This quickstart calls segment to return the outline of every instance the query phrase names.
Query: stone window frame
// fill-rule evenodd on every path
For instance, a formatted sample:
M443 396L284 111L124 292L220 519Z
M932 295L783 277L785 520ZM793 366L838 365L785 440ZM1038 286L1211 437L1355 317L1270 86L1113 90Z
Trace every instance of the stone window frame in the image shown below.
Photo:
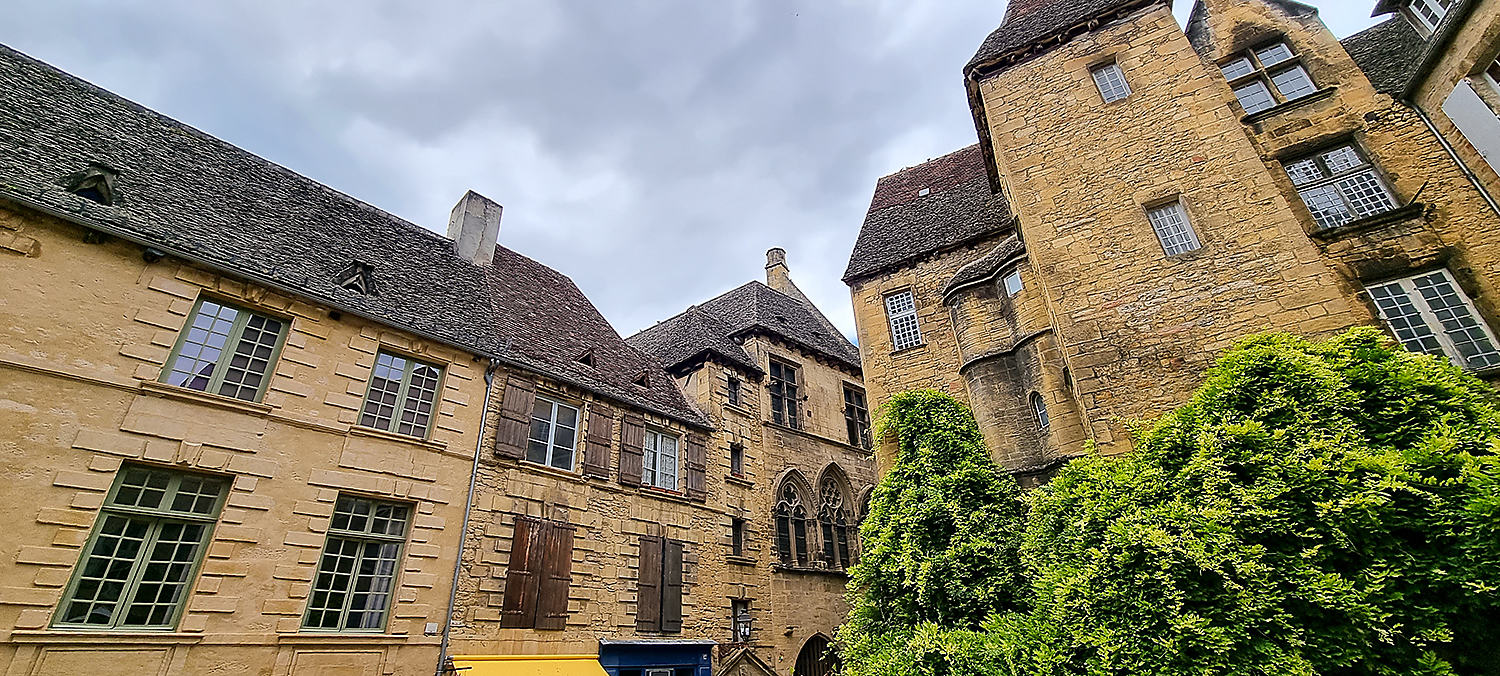
M568 472L576 472L579 464L578 452L579 440L584 429L584 406L571 400L545 392L538 391L535 395L528 415L530 424L527 439L524 459L530 463ZM556 460L556 436L558 411L565 408L575 412L571 447L569 451L570 462L566 468L553 464ZM546 422L546 440L537 440L533 436L541 419L536 417L537 404L544 402L550 405L549 417ZM533 444L546 443L541 462L532 458Z
M1089 74L1103 102L1107 104L1127 99L1133 94L1132 90L1122 68L1116 60L1110 60L1095 64L1089 68Z
M1401 208L1400 200L1384 174L1371 157L1354 138L1342 138L1332 143L1326 144L1311 152L1303 153L1280 160L1283 170L1297 192L1299 199L1319 230L1329 230L1346 224ZM1324 191L1331 187L1347 217L1335 222L1323 214L1333 214L1329 209L1315 209L1308 196L1314 191ZM1371 186L1378 188L1379 195L1385 198L1385 209L1362 211L1354 197L1359 197L1358 189L1368 192ZM1305 174L1306 169L1296 170L1295 165L1307 163L1321 175L1299 180L1298 174ZM1328 158L1345 150L1357 161L1350 164L1346 155L1336 162ZM1362 185L1346 189L1343 184L1362 178L1366 179Z
M1180 194L1170 197L1141 204L1147 222L1167 258L1171 258L1193 253L1204 248L1203 240L1193 225L1193 218L1184 199ZM1178 248L1180 244L1169 245L1167 239L1163 237L1162 225L1158 223L1164 219L1155 216L1175 207L1180 216L1185 233L1190 237L1187 241L1193 245L1188 248ZM1178 236L1184 233L1172 232L1168 236Z
M794 429L801 429L799 389L802 383L798 379L798 375L801 370L801 365L788 360L772 356L769 361L767 388L771 403L770 408L771 422ZM785 375L789 372L792 377L789 381Z
M305 603L300 631L305 633L372 634L383 634L392 617L400 586L399 576L405 568L404 561L418 508L415 503L370 496L353 492L339 491ZM319 586L325 575L324 565L337 565L337 559L330 559L331 549L335 541L356 543L356 570L363 568L368 545L395 545L394 553L388 559L391 563L389 574L385 575L384 606L379 610L378 626L349 627L345 625L353 613L370 611L352 609L353 590L357 587L358 574L351 576L343 593L345 598L336 609L327 605L315 609L313 603L320 593ZM339 507L347 500L354 506L361 502L369 503L371 510L366 519L366 526L358 530L336 526L340 516ZM374 531L373 526L380 507L405 509L399 535ZM338 627L316 626L310 625L314 612L327 612L338 610ZM327 575L338 578L335 569Z
M818 560L831 570L844 570L854 565L857 546L849 532L851 519L849 513L850 495L841 479L826 469L818 487L816 520L819 540L817 550Z
M1000 288L1005 294L1007 298L1013 298L1024 289L1024 283L1021 271L1021 266L1018 265L1001 276ZM1013 278L1015 282L1015 287L1012 291L1011 284Z
M1443 267L1364 285L1382 325L1408 350L1445 358L1466 371L1492 371L1500 367L1500 342L1488 323L1448 269ZM1471 357L1464 357L1452 334L1463 334L1463 340L1482 349ZM1469 363L1473 358L1484 358L1480 364ZM1457 325L1458 329L1448 330L1449 323ZM1434 301L1442 303L1441 307L1434 307Z
M436 422L443 395L447 370L446 365L436 362L417 358L382 346L377 350L375 363L372 365L365 396L361 403L356 424L361 427L424 440L428 439ZM375 386L383 365L381 360L386 357L405 361L401 379L397 382L396 399L397 405L383 428L379 423L378 408L373 422L367 422L372 404L379 407L379 402L372 399L376 392ZM431 390L431 400L427 401L429 408L425 414L420 411L421 398L416 399L416 413L418 417L425 415L427 421L418 429L414 422L410 425L413 429L409 432L399 431L409 424L402 420L411 407L411 389L414 375L419 367L433 369L437 372ZM386 382L393 382L387 377Z
M659 427L647 426L644 432L642 442L642 473L641 482L642 486L677 492L682 491L683 453L684 439L681 435ZM672 440L673 446L671 455L673 467L670 473L664 471L659 465L664 453L660 447L661 442L667 439ZM671 485L664 485L664 477L671 477ZM647 458L653 458L652 464L647 464ZM650 444L655 439L656 447Z
M1033 415L1033 420L1040 432L1045 433L1050 429L1050 416L1044 399L1040 393L1036 391L1032 391L1029 395L1028 399Z
M743 442L736 441L729 444L729 460L730 464L729 477L742 478L746 477L745 466L745 446Z
M741 517L731 517L730 550L730 555L737 557L745 557L747 540L748 520Z
M922 346L925 343L916 307L914 289L908 287L889 291L882 294L882 302L886 315L891 337L893 350L897 352ZM893 311L892 300L903 297L907 298L904 309ZM910 331L904 329L897 323L910 318ZM911 337L904 341L902 336L909 332Z
M728 374L726 382L726 401L728 405L739 407L743 407L743 379L733 374Z
M185 319L157 380L172 386L236 399L242 401L261 402L275 374L283 348L291 331L292 319L282 315L251 309L242 304L225 300L211 294L199 294L191 311ZM195 331L205 331L211 336L217 322L211 322L207 330L196 325L206 303L236 312L236 316L230 321L217 357L213 361L214 366L202 388L194 387L190 384L202 376L201 369L195 376L189 372L180 372L191 375L184 383L174 383L177 364ZM256 319L281 323L274 345L265 360L265 370L257 374L260 379L249 400L239 395L246 389L243 381L234 385L237 389L236 394L223 394L224 381L232 367L233 357L238 354L247 326ZM195 360L202 355L201 351L191 358ZM206 345L200 341L191 341L195 344Z
M781 566L804 568L809 566L812 560L811 551L813 542L808 532L809 522L814 520L807 507L806 491L797 479L801 477L794 472L780 479L773 494L774 504L772 510L772 515L775 526L774 538L777 560Z
M1248 116L1315 94L1321 89L1304 64L1301 55L1292 49L1290 43L1282 36L1236 52L1217 63L1221 74L1230 86L1240 106ZM1277 79L1294 72L1300 72L1308 88L1297 90L1294 96L1281 91L1287 83ZM1264 97L1264 105L1256 104L1253 109L1246 102L1248 95L1257 88ZM1268 55L1274 55L1278 47L1284 48L1286 54L1275 61L1267 62Z
M51 626L55 628L103 631L171 631L178 626L199 574L235 477L131 462L123 464L118 469L68 582L54 612ZM112 518L131 519L149 521L107 623L68 622L65 618L83 583L89 559L102 554L100 538ZM182 576L173 609L163 623L156 624L124 624L124 620L139 591L164 526L174 522L205 525L193 553L193 559ZM148 480L155 473L167 475L168 484L160 489L162 496L154 508L119 502L121 489L132 472L146 472ZM206 511L175 508L185 478L220 482L214 502ZM110 552L110 558L119 551L118 547ZM169 508L159 506L171 500ZM205 494L195 493L200 499Z
M872 445L870 428L871 424L868 407L867 393L862 387L846 381L842 383L842 389L844 404L843 412L846 424L846 431L849 445L868 450Z

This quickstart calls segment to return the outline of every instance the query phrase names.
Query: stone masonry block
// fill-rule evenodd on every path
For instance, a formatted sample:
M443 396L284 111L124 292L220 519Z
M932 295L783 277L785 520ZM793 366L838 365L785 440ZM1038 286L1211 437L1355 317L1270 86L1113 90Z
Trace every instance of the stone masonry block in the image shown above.
M93 472L83 472L64 470L58 472L53 481L53 485L57 486L102 491L107 491L113 480L112 475Z

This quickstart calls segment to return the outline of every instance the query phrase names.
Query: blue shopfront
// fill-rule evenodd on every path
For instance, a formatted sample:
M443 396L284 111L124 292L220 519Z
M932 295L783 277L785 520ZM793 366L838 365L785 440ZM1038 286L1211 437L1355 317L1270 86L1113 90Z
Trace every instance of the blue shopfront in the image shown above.
M600 639L599 663L610 676L712 676L711 656L716 642L708 640L682 641L622 640Z

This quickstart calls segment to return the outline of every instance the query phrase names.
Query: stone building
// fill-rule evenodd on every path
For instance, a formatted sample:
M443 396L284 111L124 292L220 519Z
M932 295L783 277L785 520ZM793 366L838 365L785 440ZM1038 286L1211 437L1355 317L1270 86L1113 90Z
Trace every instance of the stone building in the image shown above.
M1339 43L1322 24L1314 8L1289 0L1200 0L1184 30L1160 0L1017 1L963 70L980 143L881 179L847 269L872 405L901 389L941 388L972 404L994 456L1026 483L1039 481L1092 440L1107 454L1129 449L1126 421L1156 416L1186 399L1216 355L1247 333L1275 330L1318 336L1381 319L1408 348L1443 355L1486 377L1500 361L1490 324L1496 316L1497 212L1411 105L1376 86L1391 50L1381 25Z
M749 282L629 337L627 342L661 362L715 429L708 441L710 500L724 508L715 529L724 553L711 565L724 584L718 592L719 615L752 621L743 631L723 636L719 655L728 674L829 674L837 664L826 656L833 633L848 611L843 598L847 567L859 557L858 525L867 509L876 474L870 447L870 418L857 350L792 283L783 249L769 250L765 283Z

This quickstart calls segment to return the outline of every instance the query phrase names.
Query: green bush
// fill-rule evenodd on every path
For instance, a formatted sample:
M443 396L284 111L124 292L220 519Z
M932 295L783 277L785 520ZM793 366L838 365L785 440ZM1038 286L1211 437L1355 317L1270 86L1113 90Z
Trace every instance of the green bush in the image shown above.
M1030 510L1017 512L1008 496L995 505L1025 521L1013 538L993 534L985 541L1007 568L1018 555L1018 569L963 579L986 598L1003 599L977 627L974 603L955 615L938 611L894 616L883 626L853 619L841 634L851 674L1500 674L1500 473L1494 453L1500 425L1491 387L1436 359L1406 352L1366 327L1317 344L1287 335L1253 336L1224 355L1190 403L1137 430L1135 452L1114 460L1091 455L1071 462L1049 485L1025 496ZM857 610L877 587L885 609L921 602L887 597L905 589L871 584L885 575L860 562L850 586ZM901 433L904 462L910 434L924 435L920 410L890 408L883 419ZM892 640L919 649L920 658L876 664L858 646L891 645ZM894 528L874 511L862 532L876 542ZM977 440L977 432L942 428L946 436ZM938 395L925 393L926 404L937 407ZM970 598L953 589L944 598Z

